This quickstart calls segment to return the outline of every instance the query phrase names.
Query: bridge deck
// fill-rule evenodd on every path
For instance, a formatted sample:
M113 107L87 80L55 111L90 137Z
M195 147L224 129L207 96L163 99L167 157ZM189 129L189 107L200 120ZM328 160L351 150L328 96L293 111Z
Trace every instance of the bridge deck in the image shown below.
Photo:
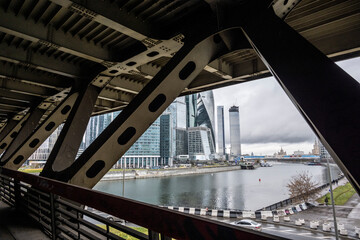
M39 225L32 219L26 215L19 212L14 208L8 205L1 201L0 202L0 240L30 240L28 239L44 240L51 239L42 232Z

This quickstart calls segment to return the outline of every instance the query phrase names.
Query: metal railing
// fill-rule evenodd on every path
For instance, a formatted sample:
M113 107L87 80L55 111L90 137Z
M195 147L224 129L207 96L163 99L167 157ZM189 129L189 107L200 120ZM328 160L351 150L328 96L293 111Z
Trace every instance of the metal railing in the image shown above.
M114 229L138 239L144 240L163 239L167 240L172 238L179 239L282 239L282 238L263 233L254 232L246 229L240 229L234 226L199 217L173 211L152 205L72 185L49 179L4 168L0 168L0 197L2 201L21 210L41 224L45 233L52 239L124 239L110 231ZM82 208L86 205L97 210L131 222L148 230L147 235L129 227L124 226ZM99 225L104 225L102 229Z

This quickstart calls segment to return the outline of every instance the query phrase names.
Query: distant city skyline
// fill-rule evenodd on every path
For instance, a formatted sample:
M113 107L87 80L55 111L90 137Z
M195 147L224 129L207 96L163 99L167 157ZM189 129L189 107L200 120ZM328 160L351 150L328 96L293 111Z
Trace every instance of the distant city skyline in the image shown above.
M273 77L266 78L222 88L214 89L215 106L224 106L225 111L233 105L239 106L242 149L242 154L251 154L252 152L256 155L271 155L279 151L281 147L289 153L299 150L303 151L307 153L311 152L315 139L315 135L277 82ZM340 62L336 63L359 82L360 80L360 57ZM225 140L227 149L230 145L229 123L229 115L225 113Z
M240 114L240 125L242 154L267 155L272 155L282 149L290 154L298 150L302 151L306 154L312 151L315 135L300 114L295 108L273 77L213 90L214 94L204 92L198 95L197 102L195 95L191 95L179 98L169 107L168 112L171 112L172 106L176 106L176 110L174 109L173 115L177 120L170 125L176 126L176 132L172 132L170 137L177 140L170 146L176 146L179 140L184 138L180 130L185 131L186 127L192 127L197 124L209 127L218 134L217 121L215 110L218 106L223 106L224 113L225 140L227 153L229 153L230 142L229 121L229 114L228 109L234 105L239 106ZM82 143L79 153L80 154L120 112L115 112L102 116L96 116L91 119ZM337 63L358 81L360 81L360 72L358 68L360 64L360 58L348 60ZM54 137L48 139L44 145L30 158L35 159L44 159L48 154L55 140ZM158 146L156 152L155 156L160 154L160 146ZM173 156L181 153L175 153L174 149L169 153ZM201 115L195 124L195 115ZM157 134L160 136L160 127ZM214 143L216 138L211 138ZM132 149L128 149L130 154ZM174 112L179 111L179 114Z

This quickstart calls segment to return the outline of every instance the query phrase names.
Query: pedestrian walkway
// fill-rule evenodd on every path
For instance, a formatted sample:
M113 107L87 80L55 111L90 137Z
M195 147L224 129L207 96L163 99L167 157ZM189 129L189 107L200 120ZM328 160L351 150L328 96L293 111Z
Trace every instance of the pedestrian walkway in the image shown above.
M348 201L347 203L342 206L335 205L335 209L337 222L339 224L343 224L348 231L350 236L356 236L354 231L355 227L360 227L360 197L356 192ZM325 205L321 205L314 207L309 209L309 210L298 213L292 216L293 219L297 219L299 218L303 219L307 222L314 221L320 221L320 224L324 222L329 222L333 227L333 220L334 222L333 214L332 205L324 206ZM339 181L339 186L344 184L348 181L342 182Z
M46 240L51 239L41 231L41 227L32 219L28 216L1 201L0 202L0 239L3 240Z

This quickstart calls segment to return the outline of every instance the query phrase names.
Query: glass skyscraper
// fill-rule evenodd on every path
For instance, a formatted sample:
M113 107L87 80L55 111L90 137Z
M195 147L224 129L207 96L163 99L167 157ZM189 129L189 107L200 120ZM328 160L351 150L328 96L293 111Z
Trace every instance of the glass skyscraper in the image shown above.
M185 96L186 108L186 127L195 127L196 122L197 106L197 99L196 95L198 94L193 94Z
M197 109L196 122L196 126L200 126L209 128L211 133L212 141L212 147L211 152L214 153L215 151L214 146L215 148L215 131L214 133L215 119L214 99L213 92L211 91L208 91L200 93L197 96Z
M230 133L231 155L236 156L240 156L241 154L241 150L240 131L240 126L239 111L239 107L237 106L231 106L229 110Z
M173 141L172 140L172 123L171 114L168 112L160 116L160 164L163 165L167 165L171 166L173 164L172 151L171 153Z
M188 128L188 149L190 160L197 161L209 160L211 159L212 149L213 149L211 136L211 132L209 128L200 126L198 127Z
M161 140L160 138L161 151L160 153L161 163L165 162L166 165L172 165L172 161L177 158L178 155L186 155L188 151L187 146L187 133L186 129L187 125L187 106L185 97L178 97L170 105L166 110L161 117ZM167 137L171 140L168 142Z
M224 106L217 106L217 139L218 153L221 155L225 155L225 139L224 120Z
M160 118L158 118L143 134L131 147L121 158L117 163L116 167L135 168L150 168L154 166L158 166L159 162L160 154Z

